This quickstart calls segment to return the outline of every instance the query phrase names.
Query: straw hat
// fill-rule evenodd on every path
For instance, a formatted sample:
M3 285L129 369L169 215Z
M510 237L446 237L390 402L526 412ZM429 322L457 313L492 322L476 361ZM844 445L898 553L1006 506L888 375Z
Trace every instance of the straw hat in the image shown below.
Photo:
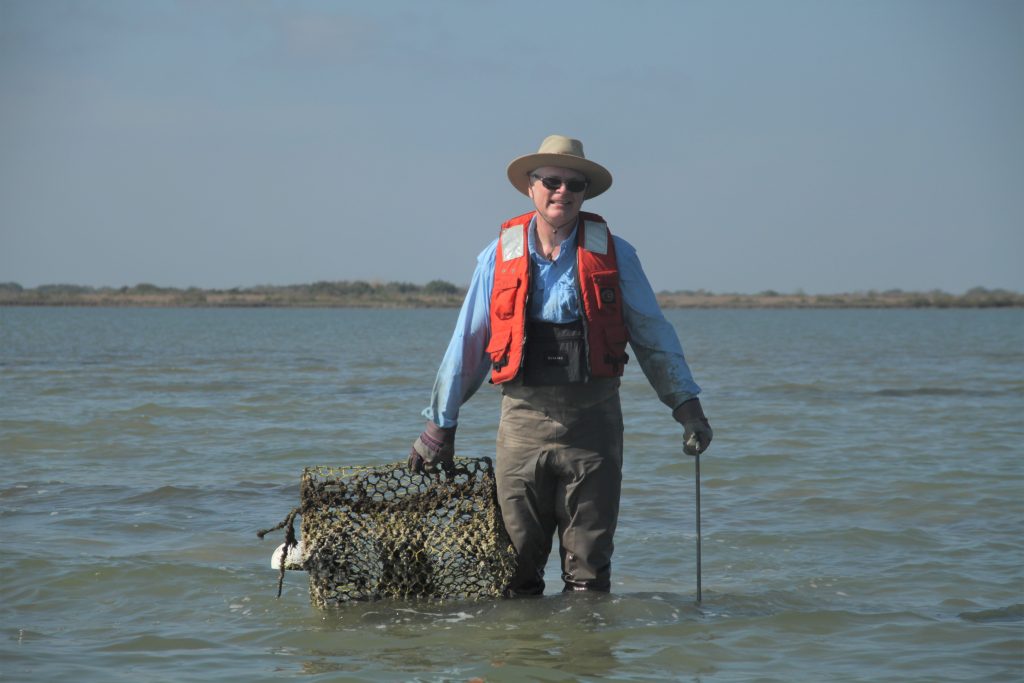
M609 189L612 183L612 177L609 171L602 166L585 158L582 144L580 140L558 135L549 135L541 144L537 153L518 157L508 165L507 174L512 185L523 194L527 194L530 183L529 174L536 169L545 166L557 166L577 171L585 175L589 182L584 199L588 199L599 195Z

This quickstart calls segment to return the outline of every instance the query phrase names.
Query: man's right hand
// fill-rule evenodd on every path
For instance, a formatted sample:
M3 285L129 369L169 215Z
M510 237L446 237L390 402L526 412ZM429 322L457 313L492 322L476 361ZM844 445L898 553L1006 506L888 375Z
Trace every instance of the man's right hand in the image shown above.
M428 420L424 430L413 444L408 457L408 466L411 471L433 473L439 468L450 469L454 463L454 444L456 427L446 428L440 427Z

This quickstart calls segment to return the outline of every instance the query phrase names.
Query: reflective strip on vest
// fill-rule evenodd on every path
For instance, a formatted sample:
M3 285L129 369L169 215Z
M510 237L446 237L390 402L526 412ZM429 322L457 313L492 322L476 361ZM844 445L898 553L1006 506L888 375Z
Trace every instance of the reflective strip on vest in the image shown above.
M583 248L594 253L604 255L608 253L608 231L607 224L587 220L585 223L585 236Z
M525 252L525 230L509 229L504 229L501 234L501 251L502 261L507 261L522 257Z

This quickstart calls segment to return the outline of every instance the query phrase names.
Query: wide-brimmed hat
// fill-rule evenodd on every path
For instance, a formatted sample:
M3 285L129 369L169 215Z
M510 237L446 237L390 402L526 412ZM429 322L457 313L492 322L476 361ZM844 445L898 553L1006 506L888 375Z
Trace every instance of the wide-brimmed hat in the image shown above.
M529 174L536 169L545 166L557 166L577 171L585 175L589 182L584 199L595 197L606 191L612 185L612 177L609 171L599 164L585 158L581 141L560 135L549 135L541 144L537 153L521 156L515 159L508 165L507 172L508 177L513 186L522 193L528 195L530 180Z

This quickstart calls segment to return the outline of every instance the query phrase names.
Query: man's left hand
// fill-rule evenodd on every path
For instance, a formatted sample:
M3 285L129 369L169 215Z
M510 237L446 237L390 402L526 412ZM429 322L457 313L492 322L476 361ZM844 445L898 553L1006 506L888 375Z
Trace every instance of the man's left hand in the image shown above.
M684 402L673 411L673 418L684 427L684 439L683 451L688 455L694 456L699 455L707 449L713 439L713 431L703 412L699 399L693 398Z

